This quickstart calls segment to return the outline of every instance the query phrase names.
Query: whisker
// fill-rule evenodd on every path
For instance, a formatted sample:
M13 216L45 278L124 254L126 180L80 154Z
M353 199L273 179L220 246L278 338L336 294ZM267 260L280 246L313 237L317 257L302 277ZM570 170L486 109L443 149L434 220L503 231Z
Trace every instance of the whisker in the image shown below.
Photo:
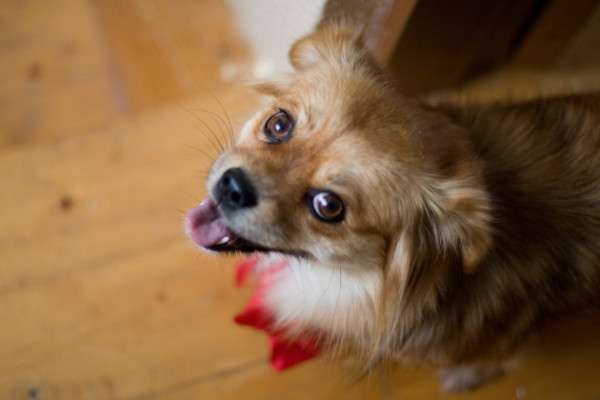
M193 150L200 152L202 155L206 157L206 161L210 161L214 160L214 156L206 152L202 149L196 146L190 145L189 144L186 146Z
M225 140L226 144L225 146L219 141L219 136L215 134L215 137L223 149L224 151L224 147L231 147L231 140L230 140L233 135L233 131L231 129L223 119L223 118L216 113L211 111L199 108L193 110L203 112L215 118L218 124L218 127L223 129L225 133L226 138L220 137Z
M222 102L219 100L217 96L215 96L215 98L223 111L225 115L226 120L229 125L229 134L228 136L229 146L232 146L233 144L235 133L231 118Z
M194 174L196 176L194 177L199 177L204 179L208 178L209 174L209 170L204 170L204 169L202 170L196 170Z
M225 146L222 142L219 135L213 129L209 127L208 123L207 123L203 121L203 123L205 126L209 131L217 143L221 153L225 151Z
M193 110L198 111L200 111L210 115L216 118L220 123L227 134L228 133L229 135L233 135L233 128L230 122L231 121L226 121L222 116L215 112L200 108L196 108Z
M186 108L182 106L182 109L186 112L193 117L196 122L202 124L203 127L212 133L213 137L214 137L214 132L213 134L212 131L208 126L208 124L200 118L189 109ZM212 138L206 134L201 130L198 131L206 138L210 145L212 149L213 150L218 154L222 151Z
M209 91L209 92L214 98L223 112L227 121L229 124L229 130L232 136L234 131L230 116L228 112L227 113L227 109L224 105L220 100L213 92Z

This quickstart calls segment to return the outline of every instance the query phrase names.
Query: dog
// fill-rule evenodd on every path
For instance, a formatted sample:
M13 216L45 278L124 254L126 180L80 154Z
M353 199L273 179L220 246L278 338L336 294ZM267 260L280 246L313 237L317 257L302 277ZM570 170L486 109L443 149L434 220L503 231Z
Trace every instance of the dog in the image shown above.
M361 36L349 25L334 22L297 41L289 52L295 72L283 81L256 85L268 103L246 122L234 144L213 163L207 181L209 197L188 215L188 233L200 247L219 252L259 252L265 260L284 260L290 266L276 273L265 301L274 312L277 324L293 326L298 333L308 330L323 332L328 346L347 346L371 366L383 361L409 360L439 367L442 387L450 392L471 389L506 372L525 339L544 322L564 314L598 308L600 280L600 94L550 99L514 105L475 106L435 105L402 96L363 46Z

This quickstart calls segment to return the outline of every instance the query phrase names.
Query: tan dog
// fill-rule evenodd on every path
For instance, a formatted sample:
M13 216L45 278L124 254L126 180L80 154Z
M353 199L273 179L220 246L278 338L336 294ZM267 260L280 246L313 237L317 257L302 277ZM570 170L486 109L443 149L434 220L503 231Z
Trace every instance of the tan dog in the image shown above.
M442 384L448 390L468 389L502 373L507 360L528 333L544 319L566 311L597 305L600 277L600 97L562 99L522 105L473 109L433 108L400 96L363 48L357 33L342 24L331 24L296 43L289 56L297 72L286 81L258 87L272 100L246 123L235 144L214 163L207 183L211 196L188 215L188 232L199 245L216 251L260 251L267 257L286 258L291 267L279 273L266 299L280 323L327 333L328 344L350 346L371 362L392 359L413 359L443 367Z

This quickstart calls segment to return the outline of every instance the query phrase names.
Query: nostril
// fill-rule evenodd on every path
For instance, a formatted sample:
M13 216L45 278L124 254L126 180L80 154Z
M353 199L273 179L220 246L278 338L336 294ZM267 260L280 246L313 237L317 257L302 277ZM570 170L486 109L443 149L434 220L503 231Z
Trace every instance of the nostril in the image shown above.
M241 203L242 196L241 195L239 192L233 192L230 194L230 198L233 203Z
M257 196L253 185L249 178L243 169L239 168L231 168L224 172L215 189L215 196L220 203L225 207L231 209L238 209L251 207L257 205Z

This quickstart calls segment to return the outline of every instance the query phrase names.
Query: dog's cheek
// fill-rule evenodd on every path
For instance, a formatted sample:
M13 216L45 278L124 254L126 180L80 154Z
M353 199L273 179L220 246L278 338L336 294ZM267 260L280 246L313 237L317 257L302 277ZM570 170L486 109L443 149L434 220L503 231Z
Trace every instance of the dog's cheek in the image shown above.
M309 247L312 255L318 259L324 262L332 262L336 260L336 255L340 250L336 245L332 244L325 240L319 240L321 241L316 241L309 244Z
M362 270L370 270L381 271L384 260L383 254L384 243L383 239L374 236L366 235L360 235L342 231L335 237L323 236L313 233L310 241L307 241L305 245L316 258L322 262L327 264L338 265L345 269Z
M322 229L315 229L315 225L324 224L323 222L317 222L313 221L314 217L306 215L300 219L303 223L299 225L298 231L293 233L292 240L302 248L307 250L313 256L318 260L322 262L329 262L335 260L336 254L347 253L347 250L341 244L341 234L336 237L331 235L331 231L324 234Z

